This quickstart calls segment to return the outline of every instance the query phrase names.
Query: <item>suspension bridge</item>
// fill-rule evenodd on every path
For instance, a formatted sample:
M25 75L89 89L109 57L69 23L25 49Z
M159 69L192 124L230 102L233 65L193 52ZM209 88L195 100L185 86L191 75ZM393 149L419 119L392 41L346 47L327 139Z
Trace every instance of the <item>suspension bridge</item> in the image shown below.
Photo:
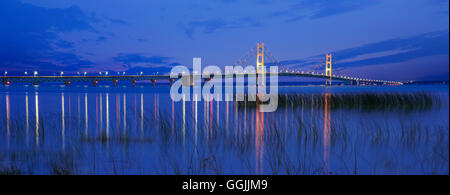
M297 77L316 78L325 80L325 85L332 85L332 81L338 81L345 82L352 85L402 85L403 83L395 81L380 80L347 76L343 75L333 74L333 55L330 53L325 55L325 64L322 63L315 67L325 67L324 72L304 71L297 70L294 68L289 68L276 59L264 45L264 43L258 43L256 49L251 49L245 56L234 63L233 66L245 66L252 59L256 58L256 72L248 72L240 74L233 74L233 77L244 76L254 76L261 75L264 77L275 73L265 72L265 64L268 64L277 66L282 70L277 73L279 77ZM98 75L94 76L84 73L84 75L72 76L63 76L62 72L59 76L39 76L37 70L30 76L27 74L23 76L7 76L7 71L1 79L2 85L9 85L12 83L30 83L34 85L39 85L39 83L63 83L67 86L75 82L90 82L94 87L100 82L112 82L115 87L119 81L129 81L133 87L137 81L151 81L154 86L158 80L168 80L172 84L175 80L168 74L163 74L159 75L155 74L151 75L146 75L142 73L135 75ZM225 74L221 74L222 77L229 76ZM206 81L212 79L203 79Z

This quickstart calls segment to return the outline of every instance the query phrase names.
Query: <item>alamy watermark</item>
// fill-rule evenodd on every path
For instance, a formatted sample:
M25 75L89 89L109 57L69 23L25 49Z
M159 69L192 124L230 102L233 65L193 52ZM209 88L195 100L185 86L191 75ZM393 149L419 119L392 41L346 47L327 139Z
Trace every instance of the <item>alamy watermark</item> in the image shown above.
M218 66L211 65L202 69L201 58L193 58L192 74L186 66L177 66L171 69L170 78L174 81L170 90L170 95L173 101L191 101L191 88L193 96L192 101L200 101L200 96L205 101L252 101L257 102L260 112L275 112L278 106L278 66L271 66L268 73L264 67L260 67L258 71L254 66L250 65L245 67L239 66L225 66L225 70L224 74ZM203 79L205 81L204 86L201 85ZM247 82L244 81L247 77ZM267 78L269 82L267 84Z

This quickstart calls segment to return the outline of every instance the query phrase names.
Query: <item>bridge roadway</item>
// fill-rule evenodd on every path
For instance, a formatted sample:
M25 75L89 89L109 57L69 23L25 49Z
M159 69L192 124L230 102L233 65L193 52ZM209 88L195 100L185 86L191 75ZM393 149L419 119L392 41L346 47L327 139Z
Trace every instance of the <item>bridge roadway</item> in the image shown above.
M98 82L103 81L109 81L116 85L120 81L130 81L134 85L138 81L148 80L155 84L157 80L167 80L173 83L174 79L170 79L170 75L112 75L110 76L6 76L0 77L3 85L8 85L12 83L32 83L33 85L37 85L43 82L60 82L68 85L73 82L91 82L95 86ZM375 80L351 77L334 75L330 77L323 74L306 73L292 72L279 72L278 75L280 77L304 77L324 79L328 79L341 81L348 82L352 84L360 84L364 83L367 84L390 85L401 85L404 83L393 81ZM239 77L246 76L248 77L257 75L254 73L233 74L234 78ZM266 73L266 76L270 76L271 73ZM193 76L201 76L199 75L190 75ZM221 75L223 77L227 75Z

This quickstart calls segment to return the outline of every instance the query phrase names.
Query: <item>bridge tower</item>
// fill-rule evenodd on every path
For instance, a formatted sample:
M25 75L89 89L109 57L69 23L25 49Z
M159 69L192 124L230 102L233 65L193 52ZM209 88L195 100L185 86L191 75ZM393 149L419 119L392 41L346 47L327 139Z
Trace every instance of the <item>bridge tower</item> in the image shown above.
M327 78L326 81L326 86L327 84L331 85L332 79L332 54L326 54L326 64L325 75L330 78Z
M264 43L257 43L257 66L256 68L257 74L261 74L262 76L261 81L264 81L265 72L264 71ZM263 82L262 84L264 84Z

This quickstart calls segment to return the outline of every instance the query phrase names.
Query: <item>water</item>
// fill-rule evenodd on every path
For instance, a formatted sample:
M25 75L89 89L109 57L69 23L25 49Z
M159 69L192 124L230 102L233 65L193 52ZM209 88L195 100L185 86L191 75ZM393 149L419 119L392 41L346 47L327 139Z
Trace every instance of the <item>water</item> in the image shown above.
M0 86L0 173L7 174L449 174L449 122L448 85L354 87L286 86L279 89L281 95L301 94L303 102L288 102L272 113L262 113L252 106L240 106L235 102L195 102L189 101L171 102L168 87L142 84L135 87L127 86L97 86L72 85L68 87L61 85L19 86ZM417 92L424 93L434 98L432 105L418 108L406 108L396 105L380 108L333 105L333 97L342 94L378 94L401 93L413 94Z

